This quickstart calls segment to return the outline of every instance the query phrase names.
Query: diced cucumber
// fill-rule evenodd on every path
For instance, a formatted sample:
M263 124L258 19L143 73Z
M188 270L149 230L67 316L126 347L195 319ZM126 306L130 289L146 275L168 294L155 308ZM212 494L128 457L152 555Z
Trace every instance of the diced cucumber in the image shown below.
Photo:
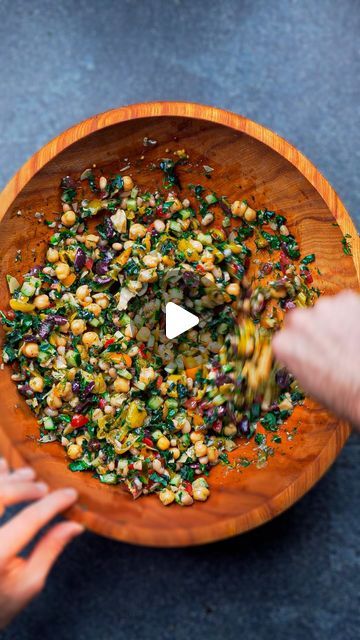
M173 220L171 220L169 226L170 229L176 233L180 234L182 233L182 229L181 225L177 222Z
M124 327L128 325L131 321L131 319L129 315L125 313L124 312L121 316L120 322L120 326Z
M118 376L122 377L129 380L132 379L133 376L132 375L128 370L124 369L125 370L119 369L117 372Z
M172 398L167 398L167 400L165 402L166 406L170 409L170 408L177 409L178 407L178 403L176 399Z
M110 472L105 474L99 475L99 478L102 483L109 484L117 484L118 480L118 478L117 474L113 472Z
M74 350L69 350L68 352L67 350L65 357L67 364L71 367L79 367L81 363L81 357L79 352Z
M130 197L132 198L130 199L136 199L138 194L138 189L134 187L131 191Z
M180 474L176 474L172 477L170 481L170 485L175 486L179 486L181 483L182 478L181 478Z
M209 194L205 196L205 199L208 204L215 204L218 200L218 198L213 194Z
M155 410L159 409L160 407L163 403L163 398L160 396L152 396L149 400L147 404L150 409Z
M191 440L189 434L184 434L181 438L181 442L184 448L186 448L190 446L191 444Z
M10 275L7 275L6 278L10 294L13 294L20 286L20 284L16 278Z
M32 283L28 282L24 282L20 290L23 295L29 298L33 296L35 292L35 287Z
M189 209L182 209L179 213L180 217L181 215L182 220L185 220L191 217L192 215L192 211Z
M131 211L136 211L137 209L137 203L135 198L128 198L127 201L127 205L126 205L128 210Z
M50 417L45 417L43 420L43 425L46 430L53 430L56 428L53 419Z

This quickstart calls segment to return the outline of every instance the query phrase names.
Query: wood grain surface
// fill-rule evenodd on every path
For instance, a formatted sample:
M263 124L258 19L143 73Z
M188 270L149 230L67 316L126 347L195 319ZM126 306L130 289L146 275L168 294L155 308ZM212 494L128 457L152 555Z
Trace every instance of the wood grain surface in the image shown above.
M161 157L170 156L176 149L185 148L190 156L190 165L181 169L181 180L184 185L197 182L209 186L202 165L212 166L211 189L232 199L245 198L258 209L265 206L287 216L291 230L298 240L302 254L315 253L320 274L314 269L314 284L326 295L347 287L357 289L360 272L360 243L353 223L334 190L312 164L290 144L269 130L241 116L211 107L179 102L158 102L124 107L95 116L71 128L47 144L26 163L6 186L0 197L1 251L0 284L1 306L6 309L8 297L5 276L8 272L15 276L44 260L46 240L52 232L34 217L36 211L45 213L48 220L55 219L59 208L59 182L64 175L78 176L84 169L95 164L106 173L132 166L127 172L142 189L161 184L162 177L155 167ZM2 409L0 432L0 449L14 467L27 463L53 488L71 485L79 489L80 501L66 515L83 523L97 533L128 542L153 546L183 546L208 542L228 537L260 525L286 509L312 487L334 460L349 435L349 428L310 400L296 410L282 430L282 441L264 468L258 470L255 465L231 471L219 465L210 474L211 498L186 509L174 504L166 509L155 496L133 500L122 487L102 485L89 474L68 471L64 449L57 443L39 445L36 420L10 380L11 369L6 367L0 374L0 398ZM234 460L252 454L253 442L246 441L231 456ZM352 257L343 253L341 241L344 233L351 234ZM158 145L151 149L142 145L145 136L157 139ZM14 262L18 248L22 250L22 262Z

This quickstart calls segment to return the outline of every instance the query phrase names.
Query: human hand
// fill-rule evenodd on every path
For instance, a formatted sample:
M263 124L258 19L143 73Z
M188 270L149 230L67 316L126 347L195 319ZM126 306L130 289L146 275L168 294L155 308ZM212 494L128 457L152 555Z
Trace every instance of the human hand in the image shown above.
M5 507L30 500L37 500L33 504L25 508L0 528L0 629L5 627L43 588L48 574L58 556L69 542L83 531L83 526L74 522L62 522L53 526L43 537L31 553L28 558L22 558L18 554L53 517L72 505L77 499L77 492L71 488L58 490L48 494L47 484L35 481L35 472L30 468L23 468L10 473L6 460L0 459L0 517L4 511Z
M314 307L307 309L298 309L288 312L285 319L284 328L273 337L273 348L276 358L286 366L295 376L304 390L336 414L350 421L354 427L360 428L360 296L352 291L343 291L335 296L320 298Z

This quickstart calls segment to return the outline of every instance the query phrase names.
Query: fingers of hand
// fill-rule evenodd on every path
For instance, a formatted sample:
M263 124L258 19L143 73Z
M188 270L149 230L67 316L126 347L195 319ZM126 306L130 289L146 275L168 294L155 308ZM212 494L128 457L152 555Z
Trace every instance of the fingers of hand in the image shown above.
M35 503L27 507L8 522L0 529L0 562L6 558L13 557L23 549L34 537L41 529L42 527L50 522L52 518L71 506L77 500L77 492L71 488L54 491Z
M47 485L42 482L34 482L31 480L23 480L19 474L14 474L1 481L0 486L0 504L4 507L30 500L33 500L41 498L47 493L48 489Z
M7 474L9 472L9 468L7 462L5 458L0 458L0 477L3 475Z
M29 558L26 571L32 576L36 576L40 585L44 583L49 572L55 562L67 544L77 536L81 534L84 530L83 526L74 522L63 522L56 525L47 532L37 545Z

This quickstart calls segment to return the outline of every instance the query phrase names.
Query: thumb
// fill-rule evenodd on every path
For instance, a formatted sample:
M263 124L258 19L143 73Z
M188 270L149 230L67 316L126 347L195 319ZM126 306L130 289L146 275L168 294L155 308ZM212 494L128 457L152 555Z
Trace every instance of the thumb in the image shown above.
M84 528L81 524L74 522L61 522L50 529L39 542L27 560L27 570L32 577L36 577L41 584L43 585L53 565L67 544L68 544L77 536L84 532Z

